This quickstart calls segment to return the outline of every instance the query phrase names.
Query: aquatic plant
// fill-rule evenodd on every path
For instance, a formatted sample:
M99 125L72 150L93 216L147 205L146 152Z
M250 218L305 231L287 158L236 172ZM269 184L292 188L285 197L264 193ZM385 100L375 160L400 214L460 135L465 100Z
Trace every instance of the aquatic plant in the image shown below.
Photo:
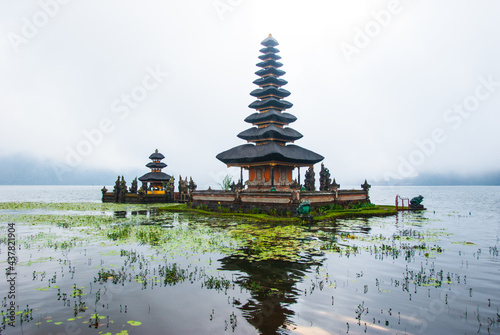
M219 184L219 185L221 188L221 190L228 191L231 189L231 185L233 181L232 176L228 175L226 175Z
M241 242L241 247L234 251L232 255L238 255L243 258L253 261L273 260L298 261L304 258L302 253L317 253L317 249L319 248L318 241L313 239L307 239L310 235L303 227L292 225L260 225L240 224L231 230L232 235Z

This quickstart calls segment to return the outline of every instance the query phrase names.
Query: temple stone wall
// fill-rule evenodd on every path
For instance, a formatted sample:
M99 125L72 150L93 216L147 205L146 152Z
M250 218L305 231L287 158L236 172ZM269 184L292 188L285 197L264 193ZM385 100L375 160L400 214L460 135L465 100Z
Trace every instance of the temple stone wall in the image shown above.
M313 207L317 207L332 204L346 205L355 202L369 202L368 192L361 190L340 190L336 192L300 192L297 190L282 192L236 191L222 191L206 190L204 191L195 191L191 195L185 194L182 196L176 192L173 198L168 194L148 194L142 195L127 193L124 197L117 200L115 194L111 192L103 194L102 202L112 202L136 204L155 203L191 202L193 206L205 206L210 209L228 208L232 211L240 211L247 212L258 208L260 212L268 212L272 210L281 211L285 213L290 211L294 213L300 202L309 201Z
M107 203L122 203L137 204L160 203L166 203L175 202L169 194L148 194L142 195L127 193L124 197L117 200L115 194L111 192L110 192L103 194L102 202Z
M301 192L297 191L278 192L236 191L196 191L191 194L191 202L193 207L197 207L201 206L210 210L227 209L234 211L250 212L256 209L260 212L269 213L271 210L285 213L290 212L293 216L300 202L309 201L313 208L326 205L333 204L346 205L353 202L369 202L369 197L368 192L361 190L345 190L334 192Z

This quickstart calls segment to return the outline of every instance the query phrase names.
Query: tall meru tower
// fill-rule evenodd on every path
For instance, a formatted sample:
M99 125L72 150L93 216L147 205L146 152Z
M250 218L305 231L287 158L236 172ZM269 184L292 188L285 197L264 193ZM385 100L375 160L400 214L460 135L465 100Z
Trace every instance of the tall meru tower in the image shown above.
M265 47L259 51L263 54L258 57L261 61L256 65L262 69L255 72L260 78L252 82L260 87L249 94L258 99L248 106L256 111L244 120L254 126L239 133L238 137L249 142L218 154L217 158L229 167L236 166L249 171L249 180L245 182L249 190L257 190L266 191L273 190L284 191L289 190L292 183L292 173L295 168L308 167L323 160L323 156L293 144L289 144L303 137L299 132L287 126L297 120L295 116L284 111L291 108L293 104L283 99L289 96L290 92L281 87L287 84L286 80L279 78L286 73L280 69L283 65L280 61L279 50L275 47L280 43L270 35L260 43Z

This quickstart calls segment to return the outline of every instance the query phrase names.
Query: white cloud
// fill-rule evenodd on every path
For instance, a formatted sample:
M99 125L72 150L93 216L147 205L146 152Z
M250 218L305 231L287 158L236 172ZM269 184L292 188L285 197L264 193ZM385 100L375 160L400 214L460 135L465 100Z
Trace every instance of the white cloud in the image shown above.
M352 41L356 27L363 27L371 18L370 13L387 7L389 1L334 2L330 1L242 1L220 19L210 1L125 1L70 1L31 41L14 52L7 38L8 32L21 32L24 17L29 17L40 8L38 4L0 4L1 35L0 56L0 111L5 128L0 135L0 154L23 152L50 159L64 160L67 145L74 146L82 139L81 131L97 127L103 118L114 118L110 104L142 81L145 67L159 65L171 74L126 120L112 119L116 127L82 162L83 166L108 168L143 169L152 150L158 148L166 155L167 173L193 175L200 185L211 183L212 175L227 168L214 158L217 153L243 143L235 135L250 126L242 121L253 111L246 106L254 100L247 94L252 90L261 41L271 32L278 39L291 95L288 99L296 105L291 110L299 119L292 127L305 135L297 144L326 156L325 163L338 181L382 178L386 172L396 170L399 156L410 154L415 139L424 137L442 124L442 113L473 91L478 77L492 74L500 80L500 48L494 37L500 26L496 17L500 4L490 2L450 1L432 2L401 0L402 11L348 64L339 47L343 41ZM500 137L495 125L499 122L500 91L493 96L418 168L418 172L467 170L480 172L498 166L500 157L491 147Z

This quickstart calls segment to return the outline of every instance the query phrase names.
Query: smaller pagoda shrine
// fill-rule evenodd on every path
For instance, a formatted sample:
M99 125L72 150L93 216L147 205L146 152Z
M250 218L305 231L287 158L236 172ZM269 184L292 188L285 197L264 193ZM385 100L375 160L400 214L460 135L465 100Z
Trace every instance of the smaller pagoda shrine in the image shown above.
M158 152L157 148L154 153L149 156L149 159L153 161L149 163L145 166L151 169L151 172L145 174L138 179L142 182L142 188L145 192L147 189L147 194L165 194L164 185L170 181L171 176L161 171L168 165L160 161L166 157L164 155Z
M130 188L128 188L123 176L118 178L113 189L110 193L104 186L102 190L102 202L129 203L166 203L183 200L174 191L174 178L161 171L168 165L161 161L166 157L156 149L154 153L149 156L150 162L145 166L152 170L139 178L133 180ZM196 184L191 180L190 186L189 190L196 189ZM142 186L138 190L137 179L142 182ZM187 184L187 180L184 182Z

